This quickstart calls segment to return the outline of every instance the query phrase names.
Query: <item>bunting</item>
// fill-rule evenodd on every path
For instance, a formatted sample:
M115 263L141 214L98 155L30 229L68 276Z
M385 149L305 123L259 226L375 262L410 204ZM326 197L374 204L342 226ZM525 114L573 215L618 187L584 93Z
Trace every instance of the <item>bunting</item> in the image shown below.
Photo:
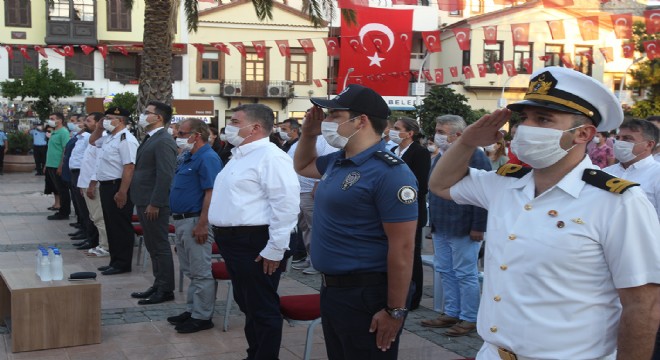
M245 45L241 42L230 42L231 45L234 46L241 55L242 57L246 57L246 52Z
M633 58L634 54L634 44L630 43L624 43L626 44L622 44L622 54L624 58Z
M457 66L453 66L448 69L450 69L450 73L452 77L458 77L458 71Z
M649 60L653 60L656 58L660 58L660 40L650 40L648 41L644 41L643 44L644 50L645 48L646 55Z
M440 84L444 83L444 73L443 69L439 68L441 69L436 69L434 70L435 78L435 82L436 84Z
M599 40L599 20L598 16L587 16L585 17L578 18L578 25L580 33L584 41Z
M497 45L497 25L488 25L490 26L483 26L484 36L485 41L484 39L485 44L490 45Z
M422 33L422 38L426 48L429 52L433 53L441 51L440 32L438 31L427 31Z
M326 46L328 56L339 56L340 52L339 41L337 37L328 37L323 39Z
M194 47L195 47L199 54L203 54L205 51L205 45L200 43L194 43L190 44Z
M650 35L654 35L660 32L660 9L656 9L652 10L648 10L644 11L644 14L646 26L646 32Z
M27 48L27 46L23 45L19 45L18 48L21 54L25 59L30 60L31 60L31 58L28 53Z
M14 55L12 46L10 45L4 45L4 47L8 54L9 59L14 59Z
M563 20L549 20L547 22L550 30L551 36L553 40L561 40L565 39L565 32L563 22Z
M466 79L471 79L475 77L471 67L470 65L466 65L462 67L462 72Z
M603 47L599 49L604 58L606 63L610 62L614 60L613 52L613 48L611 47Z
M479 75L481 78L486 77L487 73L487 71L486 64L485 64L481 63L483 64L478 64L477 67Z
M229 47L225 44L221 42L214 42L209 44L214 47L216 49L226 54L226 55L230 55L230 51Z
M42 46L36 45L34 46L34 50L38 52L42 57L47 58L48 58L48 56L45 50Z
M302 47L304 52L308 54L312 53L316 51L312 41L312 40L308 38L306 39L300 39L298 40Z
M261 40L262 41L252 41L252 44L255 50L258 59L264 59L266 55L266 48L265 41Z
M512 38L514 46L521 45L525 46L529 44L529 23L520 23L518 24L512 24L511 26Z
M468 28L454 28L456 29L452 29L459 47L462 51L466 51L470 50L470 29Z
M92 46L85 45L81 45L81 49L84 54L87 55L88 55L96 49Z
M98 50L101 54L104 60L105 59L106 59L107 54L108 50L108 46L106 45L98 45L97 48Z
M626 14L612 14L611 19L613 26L614 32L617 39L632 39L632 16L631 12Z
M511 77L515 76L518 74L513 60L509 60L507 61L503 61L504 69L505 67L508 76Z
M288 40L276 40L275 42L282 57L289 57L290 55L290 46Z
M527 74L531 74L533 71L533 63L531 58L523 58L522 61L522 65L525 70L526 75Z

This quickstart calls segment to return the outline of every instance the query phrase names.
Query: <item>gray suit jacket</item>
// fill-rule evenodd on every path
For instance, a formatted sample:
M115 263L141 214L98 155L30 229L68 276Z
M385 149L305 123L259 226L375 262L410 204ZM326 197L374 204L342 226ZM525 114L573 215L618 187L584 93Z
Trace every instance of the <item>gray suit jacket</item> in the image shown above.
M140 206L152 205L160 208L169 206L169 197L171 184L175 171L177 152L177 146L171 135L163 128L141 144L137 151L135 169L130 188L130 193L131 199L135 205Z

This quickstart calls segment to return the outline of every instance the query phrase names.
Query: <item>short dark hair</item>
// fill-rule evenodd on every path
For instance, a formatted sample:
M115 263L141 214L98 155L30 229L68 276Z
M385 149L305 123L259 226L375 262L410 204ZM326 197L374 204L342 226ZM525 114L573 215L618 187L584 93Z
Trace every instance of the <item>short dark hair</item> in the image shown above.
M299 130L301 126L297 119L291 118L285 120L281 123L286 123L290 125L292 131L293 130Z
M202 138L204 143L208 142L209 135L210 133L208 125L202 120L197 118L190 118L181 122L179 125L180 126L186 123L190 125L190 131L194 133L199 133Z
M627 121L623 122L619 129L628 129L635 132L640 132L645 140L649 141L653 141L658 144L660 130L651 122L647 120L632 119Z
M354 118L363 115L367 116L372 126L372 127L377 134L382 134L388 124L388 120L383 118L380 118L369 115L362 113L349 110L349 118Z
M265 105L261 104L244 104L236 107L232 109L233 112L237 112L241 111L245 113L248 119L261 125L265 132L267 134L271 133L273 128L274 120L273 110L269 107Z
M163 118L164 123L168 123L172 121L171 120L173 112L172 107L164 103L156 101L151 101L147 103L147 106L154 106L155 110L155 113Z
M217 128L213 126L209 126L209 131L213 134L215 135L213 136L218 136L218 130Z
M63 113L59 112L54 112L49 115L51 115L56 117L62 121L64 121L65 117L64 117Z
M93 112L89 114L88 113L87 117L92 116L95 122L97 122L101 120L105 115L103 113L99 112Z
M656 122L660 123L660 115L652 115L654 116L650 116L645 120L652 122Z

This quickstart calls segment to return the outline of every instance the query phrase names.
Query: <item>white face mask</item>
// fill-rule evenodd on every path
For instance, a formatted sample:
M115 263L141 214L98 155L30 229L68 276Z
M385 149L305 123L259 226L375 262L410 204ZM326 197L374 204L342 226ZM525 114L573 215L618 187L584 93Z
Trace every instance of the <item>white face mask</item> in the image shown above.
M103 122L103 128L108 131L111 132L117 127L113 125L112 124L112 120L108 119L104 119Z
M561 148L560 141L563 133L582 127L583 125L569 129L564 131L555 129L520 125L514 138L511 143L511 149L516 156L522 161L537 169L541 169L546 168L556 163L567 155L568 153L575 145L567 150Z
M428 151L432 153L433 153L437 150L437 146L435 145L428 145L427 148Z
M622 163L626 163L633 160L638 156L633 153L633 149L636 144L629 142L620 140L615 142L613 147L615 158Z
M234 146L239 147L250 135L248 137L244 138L238 135L239 131L242 129L253 125L254 124L249 124L247 125L239 128L239 127L232 125L227 125L225 128L225 133L227 141Z
M178 147L183 150L189 150L193 148L194 144L188 142L188 138L178 138L175 140Z
M592 140L593 143L598 144L601 142L599 137L594 137Z
M174 132L172 128L170 127L168 127L167 131L169 135L173 135L173 131Z
M290 137L287 132L279 131L278 133L281 139L285 141L291 140L290 139Z
M351 137L353 137L360 129L356 131L351 135L349 137L345 137L339 134L338 131L338 127L359 117L357 116L339 124L338 123L325 121L321 123L321 128L322 134L327 143L331 146L339 149L343 149L347 144Z
M396 130L390 130L389 134L390 140L392 140L394 143L399 144L401 143L403 139L400 136L400 131Z
M70 131L79 131L79 127L74 123L69 122L68 124L67 122L67 127L69 130Z
M448 137L447 135L439 134L435 134L434 138L434 142L439 148L441 150L444 152L449 148L450 144L448 141Z
M140 114L139 116L138 125L143 129L149 126L150 124L147 119L148 115L149 114Z
M50 127L55 128L56 126L56 121L50 119L48 120L47 121L47 125Z
M220 134L219 136L220 140L224 142L224 140L225 142L227 138L225 134Z
M496 144L492 144L490 145L489 145L485 147L485 151L490 152L491 152L491 153L496 151Z

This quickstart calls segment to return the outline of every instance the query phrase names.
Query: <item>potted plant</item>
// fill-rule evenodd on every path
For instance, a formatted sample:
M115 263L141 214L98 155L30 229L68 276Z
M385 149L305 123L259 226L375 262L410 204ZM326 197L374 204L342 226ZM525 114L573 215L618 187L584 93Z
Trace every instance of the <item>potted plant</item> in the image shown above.
M9 150L4 159L4 170L7 172L30 172L34 170L35 165L33 156L29 155L29 151L32 147L32 140L30 135L24 132L18 131L16 132L8 133Z

